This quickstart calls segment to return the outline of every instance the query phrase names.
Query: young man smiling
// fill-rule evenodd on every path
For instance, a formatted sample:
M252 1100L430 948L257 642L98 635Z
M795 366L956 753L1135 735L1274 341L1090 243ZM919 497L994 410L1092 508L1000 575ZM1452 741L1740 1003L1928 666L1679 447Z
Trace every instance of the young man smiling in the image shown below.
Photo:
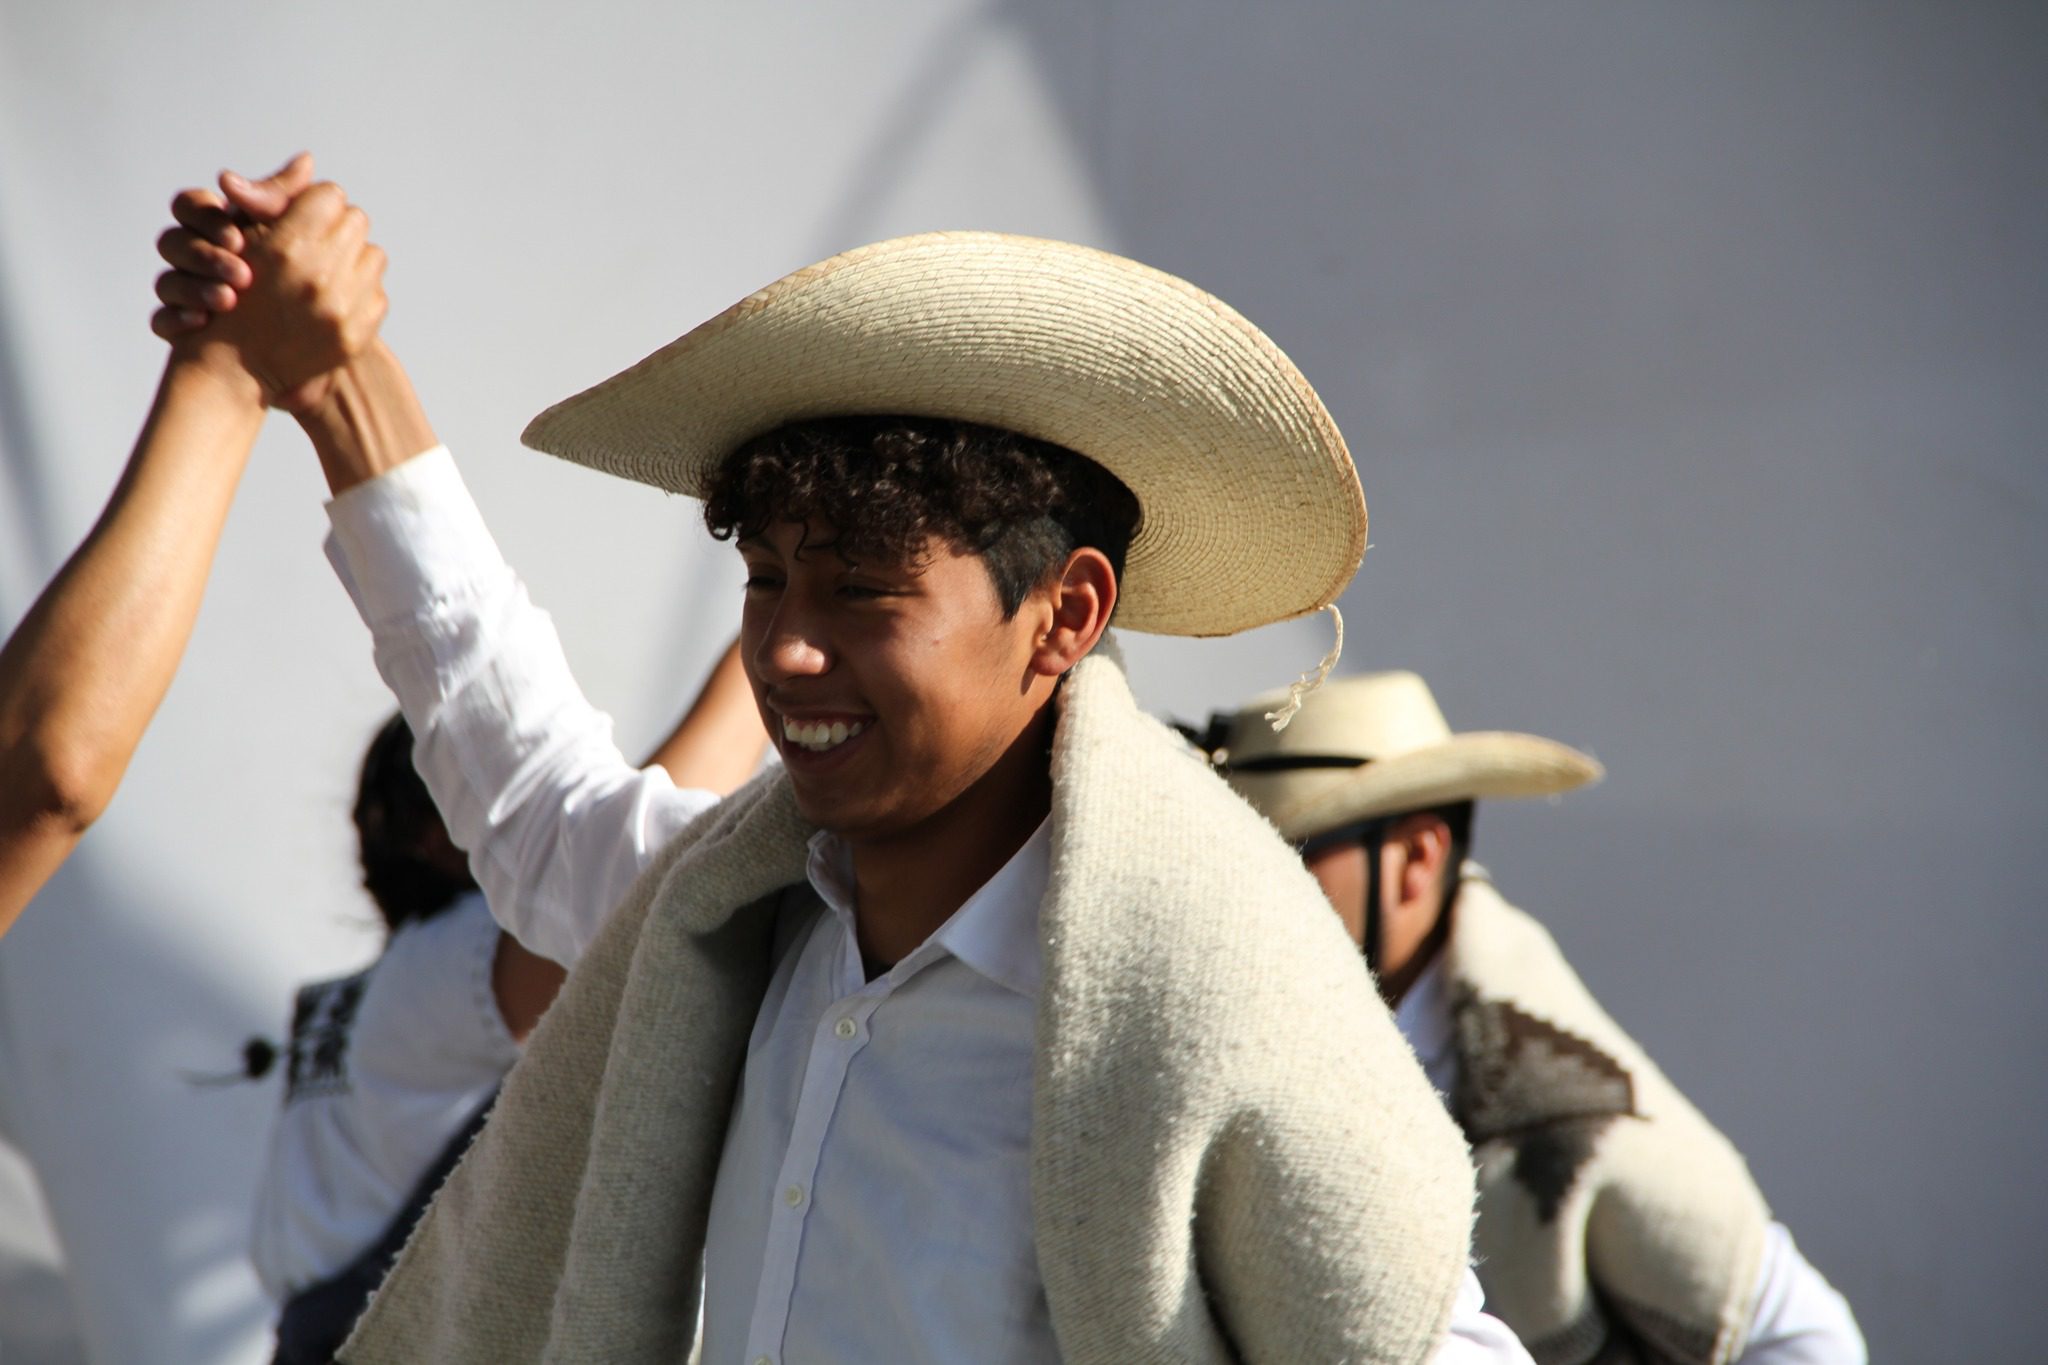
M1130 491L1096 465L1049 445L971 424L846 417L805 423L749 443L716 472L705 512L715 534L735 540L748 573L743 625L761 712L783 735L783 762L804 817L854 846L855 902L887 909L855 918L863 957L882 968L912 953L1025 843L1050 810L1051 697L1059 679L1098 642L1116 604L1118 571L1140 518Z
M1216 299L1134 263L1065 244L959 232L882 243L795 273L529 426L529 445L703 499L712 532L735 540L748 568L742 652L783 766L719 805L630 768L570 679L551 629L502 561L387 351L373 350L308 422L335 491L333 554L416 734L419 763L502 923L535 949L577 965L476 1146L436 1203L343 1359L675 1361L688 1352L701 1283L707 1361L1507 1361L1527 1358L1483 1313L1466 1263L1471 1181L1461 1145L1291 853L1132 699L1104 633L1113 612L1131 628L1218 635L1325 606L1349 579L1363 546L1364 508L1347 452L1308 385L1269 341ZM204 223L166 247L182 265Z

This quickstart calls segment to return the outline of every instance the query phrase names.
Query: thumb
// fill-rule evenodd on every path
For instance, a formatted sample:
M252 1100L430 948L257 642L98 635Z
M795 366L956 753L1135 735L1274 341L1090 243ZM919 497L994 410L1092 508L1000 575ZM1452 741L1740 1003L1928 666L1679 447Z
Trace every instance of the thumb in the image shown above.
M271 222L280 217L296 195L310 184L313 176L313 160L310 153L300 152L276 172L262 180L252 181L232 171L223 171L218 182L230 203L256 222Z

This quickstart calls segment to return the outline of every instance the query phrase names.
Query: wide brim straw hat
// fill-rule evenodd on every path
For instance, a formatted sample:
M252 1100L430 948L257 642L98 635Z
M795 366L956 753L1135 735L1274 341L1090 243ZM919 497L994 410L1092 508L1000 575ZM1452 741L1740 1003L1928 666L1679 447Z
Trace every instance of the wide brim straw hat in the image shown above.
M954 231L899 238L854 250L781 278L624 371L540 413L523 433L528 446L617 475L700 498L720 461L748 439L797 420L846 414L949 418L1002 427L1082 453L1120 478L1139 500L1143 518L1121 578L1117 625L1148 632L1214 637L1302 615L1330 605L1354 575L1366 544L1367 508L1339 430L1303 375L1261 331L1220 300L1185 281L1124 258L1073 244L997 233Z
M1217 726L1213 759L1228 782L1289 839L1297 842L1346 825L1468 800L1550 796L1597 781L1605 771L1593 757L1554 740L1515 732L1452 732L1425 681L1413 672L1393 671L1332 680L1306 698L1288 728L1275 733L1265 716L1287 697L1283 691L1256 700Z

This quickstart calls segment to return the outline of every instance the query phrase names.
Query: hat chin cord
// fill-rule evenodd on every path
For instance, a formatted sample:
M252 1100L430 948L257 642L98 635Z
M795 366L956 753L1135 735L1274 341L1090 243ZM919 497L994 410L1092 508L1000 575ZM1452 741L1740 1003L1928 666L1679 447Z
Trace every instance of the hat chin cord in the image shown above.
M1381 891L1380 867L1384 832L1382 828L1368 833L1361 843L1367 859L1368 872L1360 949L1366 964L1377 984L1380 973L1383 946L1382 938Z
M1333 601L1322 608L1333 617L1335 637L1333 645L1315 669L1301 675L1288 689L1288 698L1275 710L1264 714L1275 732L1284 731L1302 705L1306 697L1320 687L1340 660L1344 639L1343 617Z
M1299 842L1296 849L1305 862L1320 852L1345 845L1357 846L1365 858L1367 875L1365 884L1360 951L1377 982L1382 958L1381 873L1382 849L1392 818L1387 816L1374 816L1324 831Z

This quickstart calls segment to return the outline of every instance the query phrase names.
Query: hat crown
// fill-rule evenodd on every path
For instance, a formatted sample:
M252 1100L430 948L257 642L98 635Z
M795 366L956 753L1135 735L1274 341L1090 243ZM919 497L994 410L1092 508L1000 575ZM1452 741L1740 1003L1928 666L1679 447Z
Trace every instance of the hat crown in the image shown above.
M1239 713L1230 728L1228 749L1232 763L1287 756L1338 757L1369 761L1441 743L1452 733L1426 682L1414 672L1398 670L1334 680L1308 695L1287 729L1275 733L1264 716L1284 694L1263 697Z
M803 268L759 290L624 371L544 411L526 427L525 443L575 462L693 496L703 496L723 459L746 441L794 421L859 414L935 418L999 427L1079 452L1123 481L1143 512L1119 577L1118 624L1130 630L1213 637L1300 616L1332 604L1359 568L1368 521L1355 467L1333 420L1305 377L1267 336L1223 301L1188 282L1125 258L1075 244L991 232L943 231L881 241Z
M1406 671L1364 675L1331 683L1308 698L1288 729L1276 734L1264 716L1284 694L1263 698L1236 714L1227 728L1226 780L1288 838L1298 840L1359 822L1466 801L1555 795L1598 779L1603 769L1589 756L1550 739L1508 731L1451 732L1430 690L1420 677Z

